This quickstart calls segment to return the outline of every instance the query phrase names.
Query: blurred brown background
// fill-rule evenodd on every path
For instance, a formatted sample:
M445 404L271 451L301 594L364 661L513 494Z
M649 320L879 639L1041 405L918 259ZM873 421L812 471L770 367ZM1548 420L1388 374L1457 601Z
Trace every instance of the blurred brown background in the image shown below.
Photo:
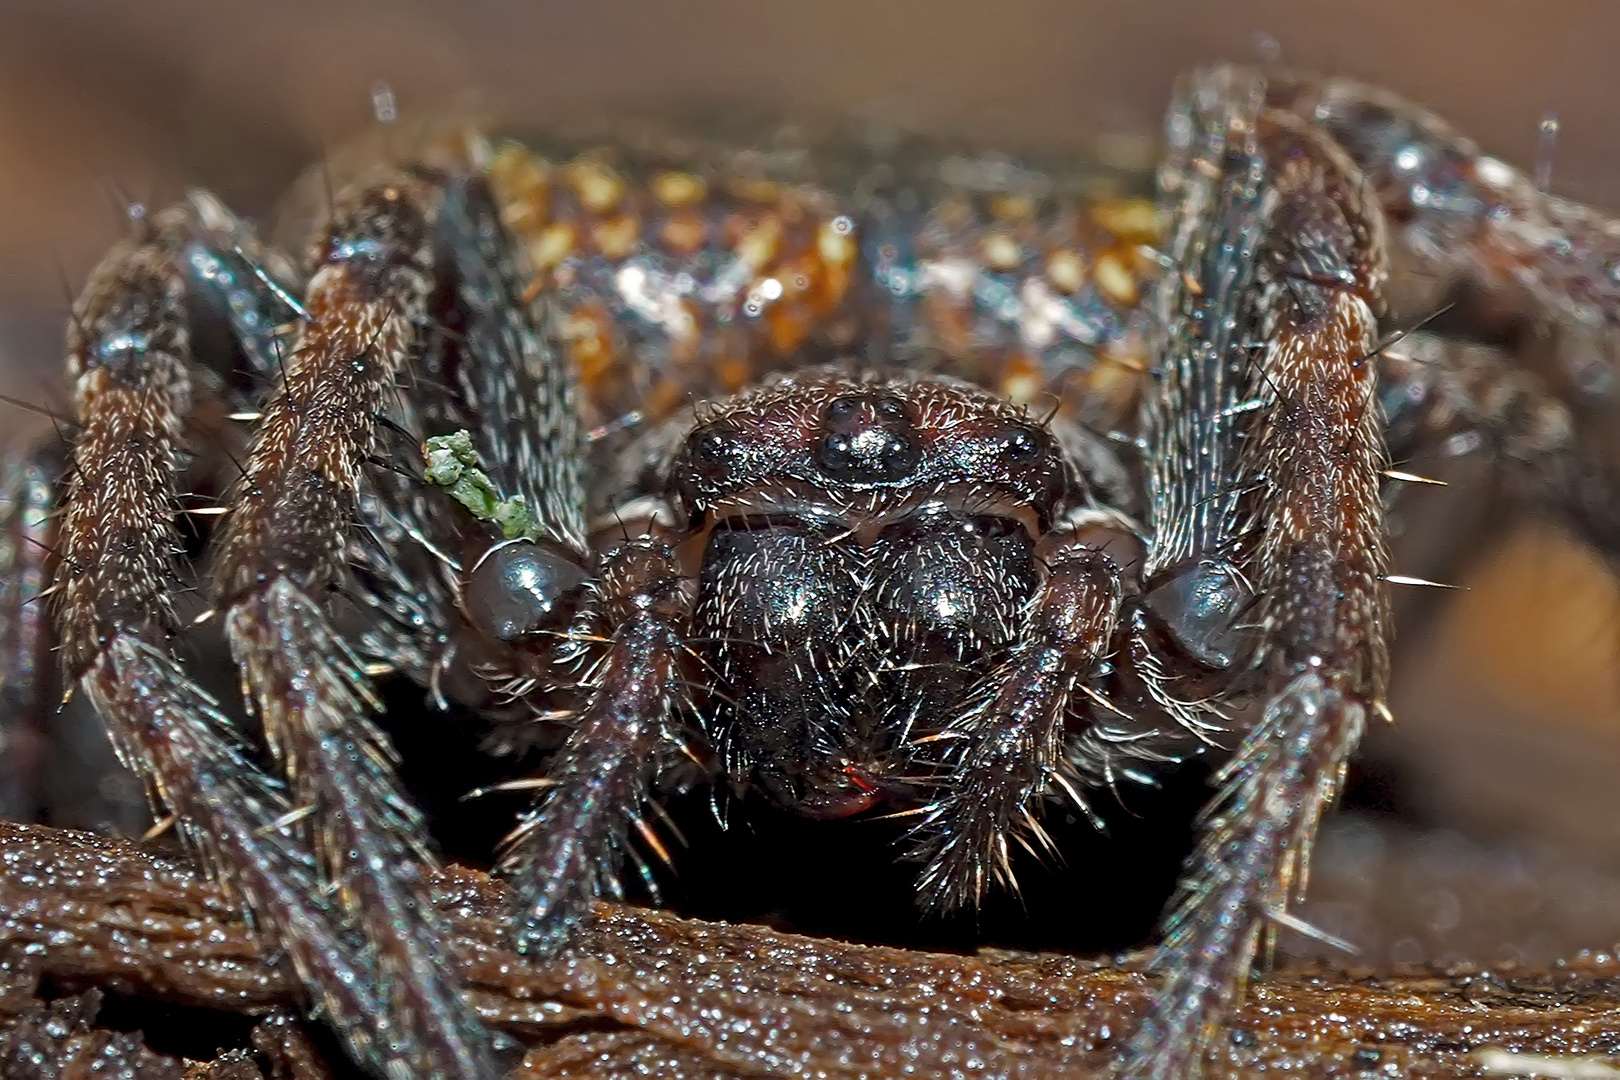
M67 299L121 228L114 192L160 204L190 185L210 186L247 215L263 214L296 172L370 123L370 87L386 80L409 116L475 104L521 124L602 112L738 111L789 115L875 109L922 127L1081 148L1101 134L1154 131L1176 73L1212 59L1255 59L1269 37L1285 63L1381 83L1438 111L1504 159L1530 166L1543 114L1560 116L1553 185L1559 193L1618 208L1620 6L1604 0L1374 0L1309 4L1294 0L1105 3L1098 0L821 0L813 5L737 0L570 2L499 0L140 0L0 0L0 386L35 400L49 400ZM1470 579L1475 587L1438 620L1408 633L1402 650L1397 732L1377 732L1374 751L1400 773L1399 803L1423 824L1451 825L1542 858L1620 872L1620 704L1614 584L1593 561L1537 533ZM1620 923L1620 888L1573 936ZM1483 522L1506 537L1518 534L1506 517ZM1590 896L1602 890L1585 879L1565 890Z

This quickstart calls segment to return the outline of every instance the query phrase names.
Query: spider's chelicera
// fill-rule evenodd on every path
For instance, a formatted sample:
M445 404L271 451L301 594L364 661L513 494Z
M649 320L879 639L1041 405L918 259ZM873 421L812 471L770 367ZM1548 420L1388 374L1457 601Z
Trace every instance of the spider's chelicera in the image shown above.
M1511 286L1564 325L1571 355L1604 336L1615 316L1620 231L1592 212L1553 198L1412 106L1354 84L1217 67L1186 79L1171 110L1158 208L1094 174L908 143L771 144L746 150L634 135L558 159L458 135L340 192L297 270L204 193L143 221L93 275L68 330L76 420L53 523L41 525L38 475L18 464L9 475L8 529L55 552L51 626L10 608L7 686L14 695L44 634L54 634L68 684L96 706L123 755L284 955L356 1061L380 1075L493 1077L493 1044L455 980L424 888L425 836L372 721L374 676L399 671L426 686L431 700L565 729L501 863L516 898L509 933L524 952L555 954L656 830L643 816L657 793L712 782L816 819L873 811L904 816L923 908L967 906L1012 878L1010 847L1042 845L1042 806L1141 779L1200 745L1231 751L1164 930L1157 1004L1120 1059L1124 1076L1189 1076L1247 977L1261 930L1299 898L1314 830L1366 722L1384 711L1390 633L1384 507L1403 478L1389 463L1462 434L1513 464L1521 484L1601 543L1615 537L1606 471L1579 447L1560 377L1542 378L1492 349L1379 329L1434 304L1433 282ZM208 624L222 629L270 754L246 744L176 648L180 492L230 488L200 567ZM191 346L201 308L233 330L228 356ZM1391 255L1427 266L1427 293L1388 280ZM7 547L12 580L39 570L31 546ZM250 437L222 419L248 411Z

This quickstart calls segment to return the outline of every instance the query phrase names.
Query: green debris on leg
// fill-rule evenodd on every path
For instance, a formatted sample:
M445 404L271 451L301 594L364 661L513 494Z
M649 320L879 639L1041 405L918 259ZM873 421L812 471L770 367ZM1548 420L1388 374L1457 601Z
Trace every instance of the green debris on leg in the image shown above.
M479 520L497 524L506 539L537 539L543 530L521 497L502 499L490 479L479 467L478 455L467 430L460 430L450 435L430 437L425 444L426 466L424 475L428 482L446 489L449 495L466 508Z

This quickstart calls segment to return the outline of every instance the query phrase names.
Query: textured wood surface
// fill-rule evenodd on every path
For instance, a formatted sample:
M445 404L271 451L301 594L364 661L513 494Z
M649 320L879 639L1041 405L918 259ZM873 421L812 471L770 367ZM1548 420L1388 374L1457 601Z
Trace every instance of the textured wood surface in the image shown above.
M1104 1067L1145 1004L1152 982L1131 965L1034 954L937 955L803 938L756 927L705 923L637 909L605 906L578 946L553 963L537 964L506 951L500 940L501 885L473 871L450 869L436 879L437 903L454 924L455 957L486 1020L515 1039L512 1076L764 1076L1084 1076ZM9 986L0 1001L0 1073L9 1077L74 1075L63 1063L92 1049L138 1076L319 1077L323 1066L282 1016L294 1003L286 971L259 951L231 901L184 862L84 834L5 824L0 836L0 957ZM1591 956L1546 970L1410 969L1387 975L1314 967L1285 970L1258 984L1211 1064L1214 1076L1478 1076L1493 1068L1570 1075L1609 1075L1571 1070L1578 1059L1620 1051L1620 961ZM253 1032L254 1051L187 1066L94 1027L95 996L58 1001L55 1043L35 986L57 993L101 992L272 1018ZM18 1056L23 1041L61 1056L55 1063Z

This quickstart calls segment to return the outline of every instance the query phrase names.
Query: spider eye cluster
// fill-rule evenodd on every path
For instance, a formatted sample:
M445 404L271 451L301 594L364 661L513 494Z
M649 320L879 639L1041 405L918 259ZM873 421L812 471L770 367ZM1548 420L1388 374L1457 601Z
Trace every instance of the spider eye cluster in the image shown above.
M911 418L903 401L892 395L852 396L836 398L822 410L821 425L823 431L814 450L814 459L829 479L842 483L896 483L909 478L921 463L922 453Z
M544 541L514 540L495 545L482 557L467 576L463 585L463 604L467 615L477 629L494 640L510 643L564 626L576 610L588 577L576 559Z

